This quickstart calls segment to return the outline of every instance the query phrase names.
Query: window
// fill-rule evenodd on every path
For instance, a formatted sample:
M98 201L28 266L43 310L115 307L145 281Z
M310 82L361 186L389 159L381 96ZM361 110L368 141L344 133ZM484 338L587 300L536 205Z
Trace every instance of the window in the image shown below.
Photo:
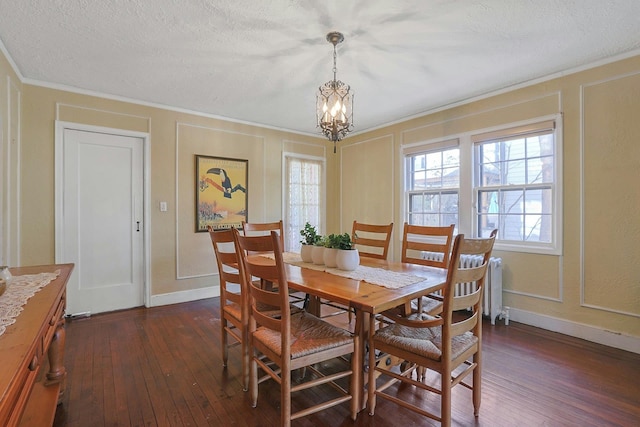
M555 174L554 121L549 121L532 125L472 136L472 140L475 144L475 184L474 191L478 205L476 216L478 235L488 236L493 228L497 228L500 241L529 242L536 244L553 244L553 222L555 182Z
M410 224L436 226L446 226L452 224L458 224L458 205L460 178L460 170L459 149L456 143L455 147L436 148L429 151L420 152L406 156L407 220Z
M324 180L323 175L324 163L322 159L285 155L285 168L284 209L285 213L284 226L286 251L299 252L301 239L300 230L304 228L304 224L307 222L321 229L323 216L322 211L324 196Z
M561 171L559 117L553 119L525 122L507 127L455 135L456 139L444 142L426 143L404 148L406 220L411 224L426 225L441 225L456 224L456 231L475 236L487 237L493 229L498 229L496 249L542 253L561 254Z

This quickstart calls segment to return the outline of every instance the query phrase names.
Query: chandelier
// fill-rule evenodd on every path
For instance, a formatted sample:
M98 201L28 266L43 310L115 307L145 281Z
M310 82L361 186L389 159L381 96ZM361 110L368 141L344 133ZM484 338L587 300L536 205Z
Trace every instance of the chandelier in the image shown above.
M327 41L333 44L333 80L327 82L320 86L316 97L317 99L316 111L317 115L317 126L321 131L329 140L334 142L334 154L336 151L336 142L342 140L350 132L353 125L353 95L350 91L350 86L336 79L336 74L337 70L336 63L336 45L344 40L343 34L339 32L329 32L326 37Z

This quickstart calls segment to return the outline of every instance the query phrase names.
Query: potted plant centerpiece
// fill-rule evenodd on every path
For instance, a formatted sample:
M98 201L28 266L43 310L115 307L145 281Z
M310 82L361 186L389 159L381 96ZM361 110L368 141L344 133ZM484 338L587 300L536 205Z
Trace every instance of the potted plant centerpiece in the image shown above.
M324 264L328 267L333 268L337 267L336 258L338 251L340 235L332 234L326 236L325 247L323 257Z
M300 234L303 238L300 242L302 245L300 254L303 262L312 262L312 251L314 246L318 241L322 237L317 234L316 227L307 222L304 227L304 229L300 230Z
M358 251L355 247L355 243L351 239L349 233L345 233L336 237L336 244L338 251L337 250L336 261L337 267L342 270L353 271L359 266L359 255Z

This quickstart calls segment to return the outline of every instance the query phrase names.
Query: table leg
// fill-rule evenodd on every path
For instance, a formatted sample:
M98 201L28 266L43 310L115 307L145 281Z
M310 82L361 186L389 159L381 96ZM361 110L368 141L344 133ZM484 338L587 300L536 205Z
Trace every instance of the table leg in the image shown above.
M58 399L58 404L61 403L65 388L66 370L64 366L64 349L66 336L65 327L65 320L63 316L58 322L55 332L48 350L49 370L46 374L46 379L44 384L48 385L56 383L60 383L60 389Z
M305 310L311 314L315 315L317 317L321 317L321 307L320 298L316 296L312 295L308 295L308 300L306 304L305 305Z

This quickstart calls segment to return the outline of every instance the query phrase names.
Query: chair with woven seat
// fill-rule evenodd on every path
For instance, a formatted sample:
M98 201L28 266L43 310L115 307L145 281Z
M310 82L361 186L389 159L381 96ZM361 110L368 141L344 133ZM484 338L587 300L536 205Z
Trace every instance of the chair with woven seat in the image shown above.
M328 323L304 311L294 313L290 311L286 269L282 257L281 241L273 230L270 236L243 236L236 229L234 233L245 277L255 277L272 282L276 285L270 290L262 288L257 284L248 280L246 284L250 291L251 307L249 330L251 346L250 379L250 393L252 406L257 407L258 383L271 378L281 386L281 425L288 427L293 420L350 400L351 419L356 420L361 393L359 389L362 361L358 336ZM337 392L337 396L307 408L292 413L291 394L321 384L331 385ZM293 385L291 372L301 368L314 373L313 378ZM335 367L326 377L321 371L324 362L332 359L347 365L345 370L336 371ZM279 309L282 315L276 317L265 315L259 307L259 303ZM339 381L350 377L348 391ZM343 361L340 356L351 356L351 362ZM258 379L258 368L266 373Z
M401 256L401 262L441 268L447 268L451 250L455 225L445 226L431 226L411 225L405 222L404 225ZM418 309L432 315L438 314L442 309L442 299L441 295L431 294L424 296L414 303L418 305ZM430 256L426 257L422 255L425 252L429 252Z
M244 392L248 390L249 380L249 344L248 339L249 305L248 289L246 289L245 282L241 276L245 273L239 268L239 260L235 245L234 235L232 229L215 231L210 227L208 228L214 251L219 273L220 289L221 348L222 352L223 366L227 367L229 348L235 345L241 345L242 369L242 384ZM234 343L229 343L229 337L234 339Z
M392 323L375 331L372 316L368 339L369 349L368 407L370 415L374 415L377 397L381 397L440 422L444 426L451 425L451 395L453 386L460 384L472 390L472 399L475 417L479 414L481 394L482 344L482 299L487 268L495 240L497 230L493 230L489 238L467 239L462 234L455 237L445 285L441 288L443 292L443 309L439 316L432 316L418 310L408 315L397 311L395 315L386 312ZM440 412L410 403L410 399L398 397L398 393L403 387L386 391L398 381L422 390L440 395ZM432 382L415 380L412 374L422 366L439 374L440 378ZM459 262L462 254L483 256L482 265L471 267L462 267ZM459 283L476 282L476 291L462 296L455 296L455 286ZM471 315L461 316L453 312L472 307ZM472 384L463 380L472 374Z

